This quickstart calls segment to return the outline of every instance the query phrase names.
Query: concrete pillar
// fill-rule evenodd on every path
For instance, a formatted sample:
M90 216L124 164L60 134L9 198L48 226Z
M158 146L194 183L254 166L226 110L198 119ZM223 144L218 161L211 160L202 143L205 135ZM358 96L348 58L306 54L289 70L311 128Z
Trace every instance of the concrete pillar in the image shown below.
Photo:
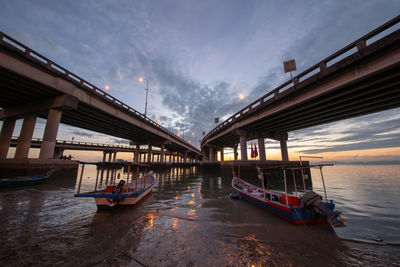
M184 157L183 162L186 163L187 163L187 151L184 152Z
M140 161L139 157L140 151L140 145L138 144L137 143L135 152L134 156L134 160L135 162L139 162Z
M289 161L288 152L287 146L287 142L286 140L282 140L280 141L281 153L282 157L282 161Z
M259 138L258 140L259 152L259 159L262 160L266 160L265 143L263 138Z
M106 152L109 154L108 158L108 162L111 162L112 154L111 152Z
M150 145L148 145L148 151L147 158L147 162L151 162L152 158L152 146Z
M102 162L105 162L106 158L106 154L107 154L104 150L103 152L103 158Z
M164 159L165 157L165 145L161 145L161 150L160 154L161 152L160 157L160 162L162 163L166 160Z
M246 136L240 136L240 140L241 152L241 160L248 160L247 153L247 141L246 143L247 139Z
M42 159L48 159L53 157L55 145L56 140L60 121L62 113L62 111L61 110L53 109L49 109L48 114L47 120L40 151L39 158Z
M116 160L116 158L117 152L113 152L112 155L113 153L113 162L117 161Z
M223 146L220 150L221 157L219 158L221 158L221 162L224 161L224 150Z
M234 160L237 161L238 159L238 154L237 150L238 146L236 144L233 148L234 152Z
M28 158L29 151L36 122L37 116L33 114L25 114L24 119L17 145L17 146L14 158L19 159Z
M16 119L12 118L8 118L3 121L3 123L0 135L0 159L4 159L8 157L7 156L10 145L11 140L15 125Z
M170 152L168 152L169 160L170 164L172 161L172 153Z
M209 148L209 160L211 161L215 161L214 153L214 149L211 145Z

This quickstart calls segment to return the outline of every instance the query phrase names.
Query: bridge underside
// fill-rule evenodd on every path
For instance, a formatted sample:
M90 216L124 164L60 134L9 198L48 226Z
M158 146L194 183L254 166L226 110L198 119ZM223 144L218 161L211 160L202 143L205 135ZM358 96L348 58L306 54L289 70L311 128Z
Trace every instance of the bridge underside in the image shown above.
M248 111L247 115L208 137L207 143L219 147L232 147L240 141L238 130L252 134L248 135L248 139L261 138L268 138L277 133L283 133L355 117L400 107L400 32L396 31L389 37L364 51L358 52L327 68L326 72L316 74L281 93L278 98L269 100ZM380 47L384 43L384 50Z
M186 151L185 148L173 142L167 142L159 136L147 131L143 128L130 124L116 116L111 120L109 114L93 106L90 106L85 103L80 102L77 109L65 109L63 110L60 122L69 125L129 140L133 140L138 143L145 144L152 144L158 146L164 144L166 149L173 151L182 152ZM0 105L3 109L19 107L35 102L39 103L44 100L54 98L62 95L62 93L36 81L8 70L0 67L0 88L1 92ZM48 109L35 112L38 117L45 119L48 117Z

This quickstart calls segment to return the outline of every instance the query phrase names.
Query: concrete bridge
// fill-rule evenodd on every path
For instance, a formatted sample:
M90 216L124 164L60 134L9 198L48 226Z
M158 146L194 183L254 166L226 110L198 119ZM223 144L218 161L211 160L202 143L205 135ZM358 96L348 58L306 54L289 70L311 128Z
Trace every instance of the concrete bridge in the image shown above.
M139 112L78 76L7 35L0 32L0 108L0 119L4 121L0 134L0 160L5 159L9 149L16 120L23 118L23 125L16 146L15 160L26 159L32 143L32 139L37 117L47 119L43 139L40 143L40 150L39 159L44 160L53 158L57 144L56 140L59 124L61 123L125 139L131 140L131 145L135 145L135 161L139 160L140 145L148 145L147 155L150 162L153 146L158 147L161 161L165 161L165 150L187 159L201 158L200 150Z
M138 153L136 153L136 147L124 145L115 145L96 143L78 141L62 140L56 140L55 146L55 150L53 158L58 159L61 155L62 157L65 150L94 151L103 151L103 162L116 162L116 157L118 152L124 152L133 153L133 161L137 162L156 163L199 163L199 159L197 156L193 157L187 156L185 159L185 155L181 153L166 150L162 157L161 150L146 149L140 148ZM43 139L39 138L33 138L30 145L30 148L41 148ZM10 147L17 147L18 143L18 137L13 137L10 143ZM138 158L134 159L136 155Z
M400 15L393 19L309 68L292 79L279 86L250 104L220 124L206 135L201 142L204 161L216 161L218 151L221 151L222 162L224 146L234 148L234 158L238 159L237 149L239 142L241 149L241 160L247 160L247 140L258 139L260 160L266 160L264 140L266 138L280 141L282 160L289 161L287 145L288 133L292 131L336 121L390 109L400 107L400 31L398 27L400 23ZM384 31L390 29L398 29L381 37Z

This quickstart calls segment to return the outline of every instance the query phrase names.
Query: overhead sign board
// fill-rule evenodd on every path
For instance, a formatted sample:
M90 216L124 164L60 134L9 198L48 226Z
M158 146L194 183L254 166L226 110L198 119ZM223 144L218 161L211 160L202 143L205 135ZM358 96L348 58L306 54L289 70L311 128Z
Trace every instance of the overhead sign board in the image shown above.
M290 60L283 62L284 70L285 73L289 72L296 71L296 63L294 59L293 59L291 60Z

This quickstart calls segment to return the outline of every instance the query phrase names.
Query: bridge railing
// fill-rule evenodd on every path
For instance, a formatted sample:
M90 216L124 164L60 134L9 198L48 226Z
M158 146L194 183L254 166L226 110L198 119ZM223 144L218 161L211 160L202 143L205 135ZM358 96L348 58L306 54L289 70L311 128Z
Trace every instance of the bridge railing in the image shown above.
M89 91L93 93L112 104L125 111L134 115L139 118L143 120L147 123L167 134L171 136L171 137L184 143L195 151L199 151L195 147L167 129L141 113L99 88L75 74L69 71L58 64L43 56L37 52L28 47L4 33L0 31L0 44L1 44L9 48L30 59L44 67L50 71L57 74L70 81L76 84L85 90Z
M76 141L66 140L56 140L57 145L58 144L73 145L80 145L98 147L114 148L127 149L134 149L134 147L130 146L122 145L118 145L106 144L87 142ZM32 138L32 142L41 142L44 140L41 138ZM18 136L13 136L12 139L17 141L18 140Z
M331 55L297 75L291 80L285 82L258 99L254 101L227 119L209 132L202 140L202 144L210 137L214 134L240 120L249 113L254 110L278 99L283 92L290 88L291 88L301 81L304 81L312 76L316 74L325 72L329 63L333 64L344 57L352 54L368 46L367 41L377 37L381 33L395 26L400 23L400 15L396 17L377 28L353 42Z

